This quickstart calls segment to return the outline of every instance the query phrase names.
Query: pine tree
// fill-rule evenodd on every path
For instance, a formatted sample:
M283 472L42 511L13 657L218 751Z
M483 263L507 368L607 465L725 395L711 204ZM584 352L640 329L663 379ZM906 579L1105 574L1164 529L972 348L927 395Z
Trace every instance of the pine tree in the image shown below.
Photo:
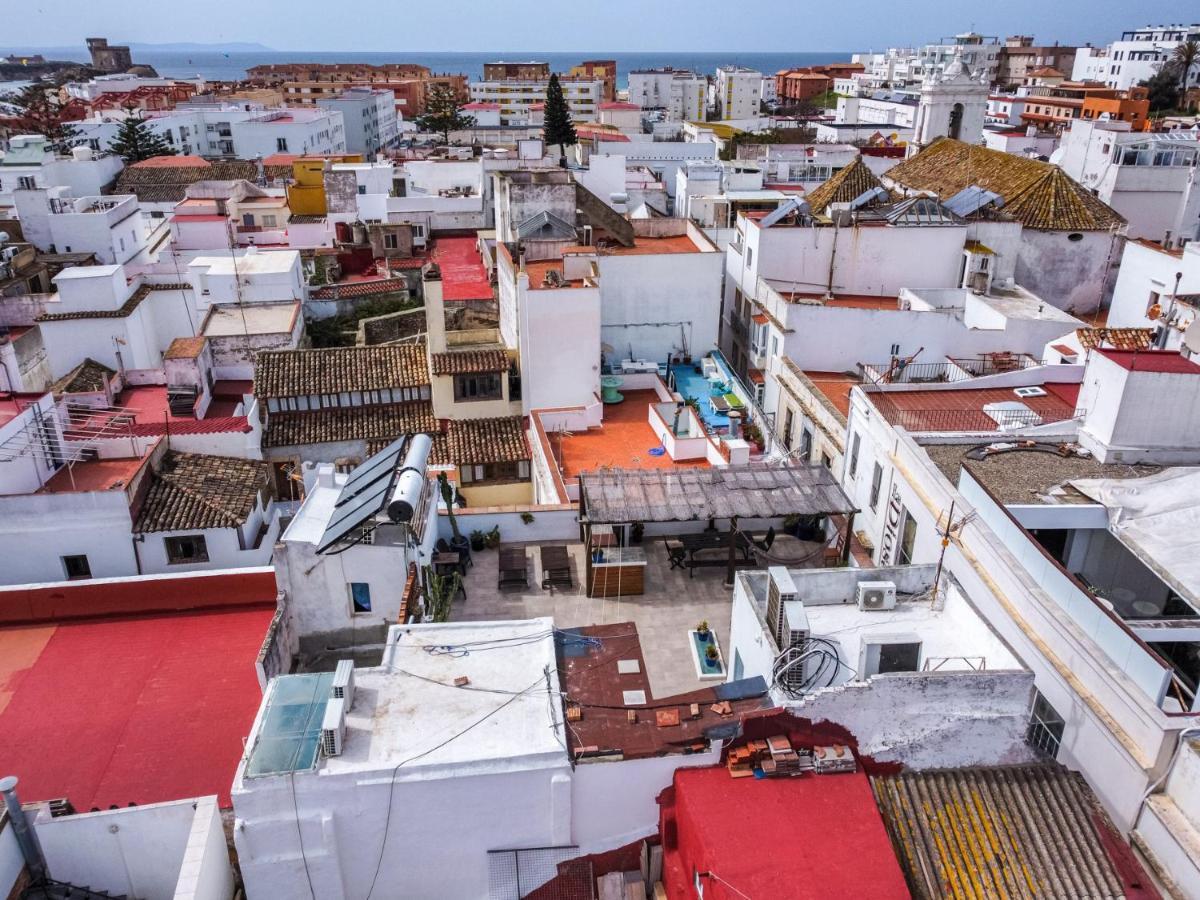
M43 85L35 83L27 86L9 103L16 108L16 133L38 134L46 137L52 149L58 150L65 149L74 136L74 128L65 121L63 107L56 93L48 89Z
M436 83L431 90L427 100L424 114L416 118L418 126L422 131L442 134L444 143L449 144L449 132L456 130L460 130L472 127L475 123L474 117L462 114L462 103L455 90L446 83Z
M114 139L108 146L108 152L118 155L129 165L154 157L175 155L175 151L162 136L153 131L139 115L130 115L122 123Z
M566 167L565 146L577 144L577 137L569 109L557 74L552 74L548 85L544 110L544 137L546 144L559 146L561 167Z

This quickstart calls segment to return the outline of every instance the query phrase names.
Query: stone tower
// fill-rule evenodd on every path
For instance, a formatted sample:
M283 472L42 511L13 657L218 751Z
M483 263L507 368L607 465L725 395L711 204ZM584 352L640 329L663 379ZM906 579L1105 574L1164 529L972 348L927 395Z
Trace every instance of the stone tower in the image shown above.
M948 137L974 144L981 140L989 92L985 73L975 77L962 59L960 51L956 51L955 57L941 72L933 71L927 76L922 85L913 138L909 145L908 156L913 156L938 137Z

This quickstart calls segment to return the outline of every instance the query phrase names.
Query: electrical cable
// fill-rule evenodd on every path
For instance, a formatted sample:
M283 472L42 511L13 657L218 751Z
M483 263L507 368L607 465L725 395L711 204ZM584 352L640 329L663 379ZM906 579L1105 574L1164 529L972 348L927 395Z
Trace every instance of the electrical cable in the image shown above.
M473 722L465 728L440 742L434 746L415 755L407 758L396 764L392 771L389 787L389 800L379 855L366 900L371 900L382 866L392 818L392 809L394 805L394 790L398 773L403 766L420 759L433 753L469 732L504 709L522 696L527 694L542 682L544 675L540 674L524 691L515 694L495 708Z

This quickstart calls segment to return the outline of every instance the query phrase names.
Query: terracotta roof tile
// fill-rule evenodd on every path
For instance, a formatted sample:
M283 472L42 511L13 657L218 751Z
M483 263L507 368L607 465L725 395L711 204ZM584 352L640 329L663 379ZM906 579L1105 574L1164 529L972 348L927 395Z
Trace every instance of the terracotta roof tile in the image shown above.
M186 453L168 452L162 459L138 516L134 532L141 533L240 527L253 510L260 492L268 484L268 471L263 463L247 459Z
M506 372L509 367L508 356L501 348L445 352L432 355L432 375L451 375L482 372Z
M363 440L370 442L379 441L382 447L404 434L425 433L436 433L439 427L430 403L424 400L405 403L374 405L292 412L270 413L262 441L263 446L268 448Z
M862 160L861 156L856 156L852 163L839 171L822 184L808 193L805 197L814 213L823 213L831 203L848 203L872 188L881 187L881 182Z
M1126 222L1118 213L1064 173L1058 166L942 137L916 155L887 171L884 177L897 186L910 190L931 191L944 201L973 184L1001 195L1004 200L1003 212L1028 227L1041 230L1104 231L1120 227Z
M451 423L447 438L447 445L450 461L457 465L476 463L511 462L531 459L531 453L525 432L523 421L519 416L498 418L466 420L456 420Z
M329 394L422 386L430 383L425 343L413 344L295 350L262 351L257 355L255 366L255 392L258 397L271 398Z
M37 317L36 322L43 322L106 318L123 318L128 316L152 293L157 291L192 290L192 285L185 283L173 283L171 284L143 284L126 300L122 306L114 310L90 310L60 313L46 313Z
M343 283L323 286L314 291L311 296L315 299L331 299L348 298L401 292L407 290L409 282L401 278Z
M227 160L210 163L196 164L190 162L190 157L166 157L167 164L148 165L144 163L124 168L118 177L114 194L134 194L143 202L177 202L185 198L187 186L199 181L245 180L255 182L258 178L257 162L241 160ZM265 175L272 176L268 170Z
M86 393L100 392L104 390L105 383L115 375L115 371L91 358L86 359L51 386L50 391L55 394Z
M1154 330L1149 328L1080 328L1076 333L1081 345L1086 351L1106 346L1119 350L1146 350L1150 348L1153 338Z

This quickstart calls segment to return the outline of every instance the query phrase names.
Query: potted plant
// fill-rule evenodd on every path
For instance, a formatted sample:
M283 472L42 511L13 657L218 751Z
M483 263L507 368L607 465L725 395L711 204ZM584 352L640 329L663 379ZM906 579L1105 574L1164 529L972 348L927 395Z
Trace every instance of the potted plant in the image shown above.
M707 620L702 620L696 627L696 632L702 640L707 642L710 636L710 628Z
M499 545L501 541L500 529L496 524L485 536L485 543L488 549L496 549Z
M630 540L632 544L637 545L642 543L644 534L644 523L640 522L636 522L632 524L630 531Z
M534 515L530 512L526 511L521 513L520 514L520 519L525 525L529 525L533 523L535 519Z
M431 622L444 622L448 620L453 599L460 589L462 576L456 571L449 575L438 575L432 567L426 566L424 570L424 600L425 620Z
M446 506L447 512L453 535L449 543L452 550L458 551L461 556L468 557L471 545L469 539L461 533L454 511L455 503L454 490L445 473L438 473L438 482L441 497Z
M719 660L719 652L715 644L710 643L707 648L706 653L706 659L708 660L709 664L714 666L718 664Z
M482 552L486 546L486 534L481 530L476 529L471 532L470 537L470 545L473 552Z

